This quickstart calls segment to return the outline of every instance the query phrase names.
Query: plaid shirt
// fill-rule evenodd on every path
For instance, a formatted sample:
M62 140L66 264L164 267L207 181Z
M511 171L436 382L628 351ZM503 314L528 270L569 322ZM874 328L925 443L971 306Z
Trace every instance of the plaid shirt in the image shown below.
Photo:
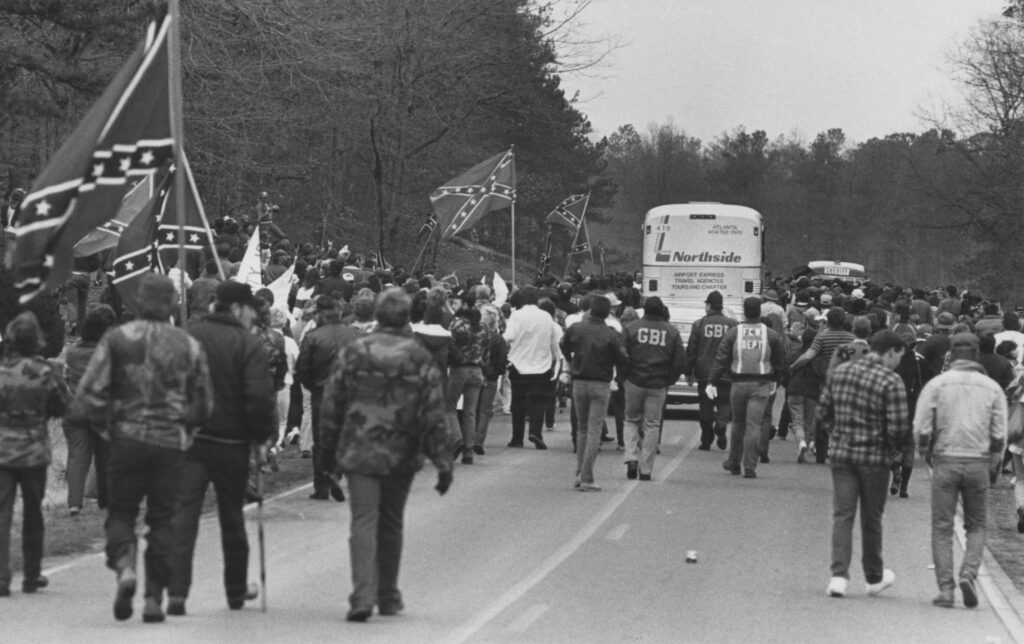
M879 356L872 353L860 359L839 365L829 376L821 394L817 416L824 430L830 434L830 456L832 461L858 465L889 466L892 462L893 452L906 443L910 431L909 410L904 384L897 374L883 365Z

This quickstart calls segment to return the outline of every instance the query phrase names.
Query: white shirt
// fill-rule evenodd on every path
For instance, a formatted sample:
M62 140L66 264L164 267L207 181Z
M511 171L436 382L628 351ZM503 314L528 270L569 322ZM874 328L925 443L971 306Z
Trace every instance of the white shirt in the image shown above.
M535 305L525 305L519 309L513 311L508 320L507 327L503 337L509 344L509 361L521 375L533 375L545 373L555 365L561 353L558 344L560 328L550 315Z

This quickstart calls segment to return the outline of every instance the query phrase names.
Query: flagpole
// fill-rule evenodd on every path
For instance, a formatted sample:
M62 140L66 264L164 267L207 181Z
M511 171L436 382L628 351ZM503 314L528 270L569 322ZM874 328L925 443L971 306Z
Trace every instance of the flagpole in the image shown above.
M513 174L513 192L510 209L511 225L511 284L513 289L516 288L516 254L515 231L515 209L516 195L514 190L515 186L515 174ZM514 145L510 145L510 153L514 154Z
M182 154L182 158L187 175L189 188L192 192L197 208L199 214L206 232L209 245L213 255L213 259L218 267L218 273L221 281L225 281L227 278L216 250L216 245L211 228L195 183L187 157L183 149Z
M433 238L435 230L438 227L436 226L430 230L427 238L421 247L419 252L410 270L410 274L415 274L415 272L419 267L421 261L426 249L429 245Z
M185 170L183 149L184 137L182 94L182 82L180 48L180 21L179 0L169 0L167 8L170 19L168 38L168 67L170 127L174 165L179 171L175 172L173 189L176 200L177 238L179 249L178 263L180 272L179 279L179 325L184 326L187 321L187 309L185 287L185 227L186 223L185 204Z

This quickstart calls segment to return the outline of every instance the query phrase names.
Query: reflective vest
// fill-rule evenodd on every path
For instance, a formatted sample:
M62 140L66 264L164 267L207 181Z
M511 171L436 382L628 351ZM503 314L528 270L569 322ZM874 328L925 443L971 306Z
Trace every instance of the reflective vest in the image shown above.
M766 376L771 375L772 371L768 333L768 326L762 323L741 323L736 327L737 335L733 348L733 353L731 367L731 373L739 375L761 375Z

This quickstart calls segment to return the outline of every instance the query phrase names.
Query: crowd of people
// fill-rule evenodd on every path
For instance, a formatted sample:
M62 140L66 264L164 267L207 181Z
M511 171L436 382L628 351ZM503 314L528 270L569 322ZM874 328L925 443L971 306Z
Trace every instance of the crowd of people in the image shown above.
M414 475L429 458L438 470L437 492L444 494L452 483L453 462L471 466L486 454L489 424L496 412L511 415L510 448L548 449L543 432L553 428L556 409L569 400L576 491L601 491L593 470L601 443L616 443L629 480L652 481L668 389L683 376L698 389L701 451L729 450L723 466L730 474L756 480L759 465L768 464L770 442L794 434L798 462L831 462L835 505L831 597L847 594L854 518L859 503L868 593L876 594L894 583L895 575L881 563L881 517L887 495L908 497L917 446L933 470L933 537L940 606L953 606L952 517L958 495L963 497L969 551L958 580L966 606L977 605L974 583L984 538L989 471L1011 461L1017 473L1018 528L1024 532L1024 472L1018 435L1003 454L1020 396L1024 339L1017 312L964 295L953 287L934 292L806 277L772 282L760 296L745 299L742 312L727 311L717 290L706 295L706 313L684 338L659 297L643 298L635 275L543 277L496 300L495 285L474 279L449 284L428 273L414 274L332 245L292 244L272 223L273 208L265 205L253 222L222 219L215 223L218 261L192 262L187 275L147 275L140 283L135 314L116 310L117 300L68 313L77 340L66 348L62 370L40 357L42 332L32 313L21 313L5 329L0 390L19 405L0 407L0 595L10 594L9 537L15 489L20 487L25 506L23 591L43 589L41 505L50 453L47 419L61 418L68 441L68 512L82 511L86 475L95 461L98 505L107 509L107 564L116 574L114 616L129 619L137 589L135 519L145 499L147 531L143 620L157 623L169 615L184 615L203 498L211 483L217 492L227 606L238 610L260 592L247 576L249 551L242 510L246 500L261 499L261 482L281 449L293 441L311 462L314 501L346 501L342 476L349 492L353 587L348 620L395 614L405 606L397 584L404 506ZM291 269L296 280L283 294L231 280L255 224L261 223L263 284L270 285ZM185 298L189 319L173 325L178 299Z

